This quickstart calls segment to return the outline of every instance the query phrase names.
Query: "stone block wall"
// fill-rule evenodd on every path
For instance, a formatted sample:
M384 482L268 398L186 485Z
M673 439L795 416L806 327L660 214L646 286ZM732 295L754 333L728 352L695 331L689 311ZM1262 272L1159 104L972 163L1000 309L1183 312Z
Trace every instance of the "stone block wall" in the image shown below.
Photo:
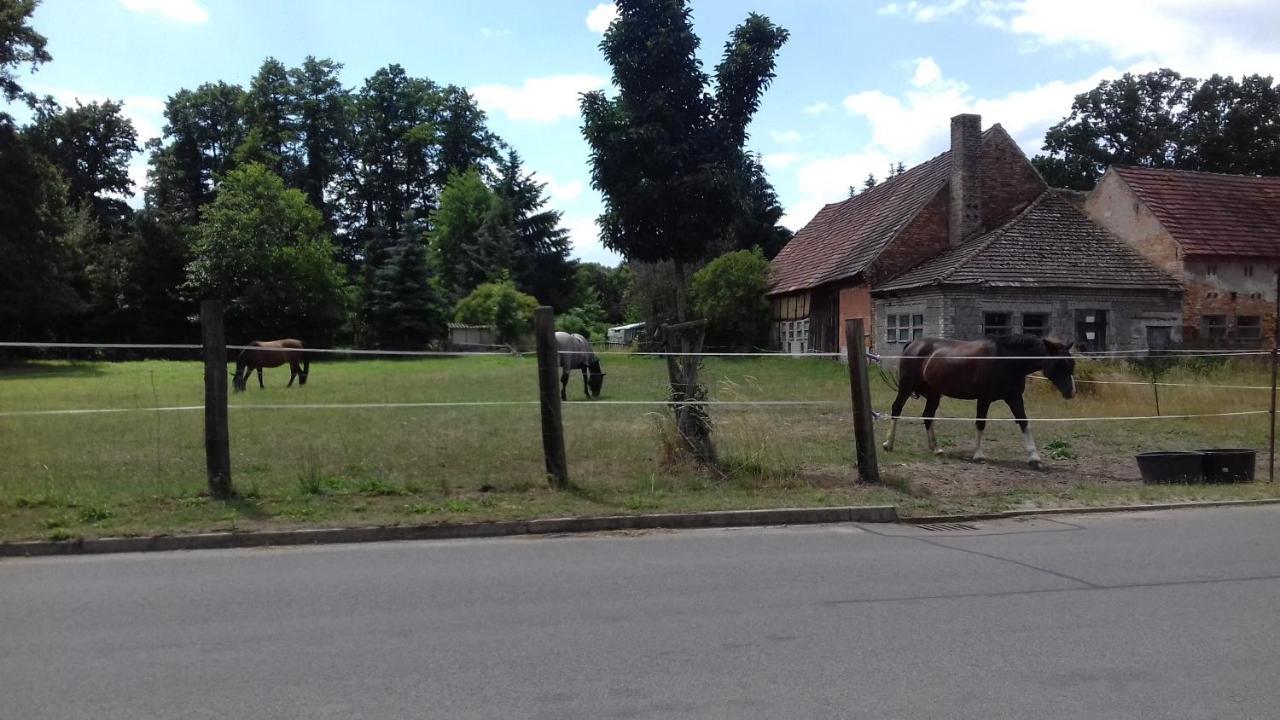
M951 289L931 288L874 299L878 327L884 328L888 314L922 313L925 317L925 336L975 340L984 336L984 318L986 313L1009 313L1013 333L1023 332L1023 315L1033 313L1048 315L1049 334L1063 341L1080 342L1086 339L1076 337L1078 311L1106 311L1106 350L1146 349L1149 328L1167 328L1171 341L1180 342L1182 338L1181 296L1174 293L1119 291L1025 289L1021 288ZM889 354L904 347L899 343L889 343L882 332L878 332L875 346L878 352Z

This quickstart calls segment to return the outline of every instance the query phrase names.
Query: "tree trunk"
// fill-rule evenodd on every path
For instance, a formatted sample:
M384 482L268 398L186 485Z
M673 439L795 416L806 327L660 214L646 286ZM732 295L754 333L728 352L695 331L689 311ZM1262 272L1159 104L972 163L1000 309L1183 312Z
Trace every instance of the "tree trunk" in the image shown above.
M684 262L679 259L674 259L673 264L676 275L675 300L676 312L676 319L677 323L684 323L689 320L688 303L688 279L686 273Z
M707 406L701 403L706 400L706 388L698 383L698 372L702 363L701 357L697 355L667 355L667 362L671 392L672 407L675 417L677 431L684 446L698 461L712 467L718 466L715 450L711 440L711 423ZM698 320L663 326L662 333L665 351L675 353L701 353L705 332L706 320Z

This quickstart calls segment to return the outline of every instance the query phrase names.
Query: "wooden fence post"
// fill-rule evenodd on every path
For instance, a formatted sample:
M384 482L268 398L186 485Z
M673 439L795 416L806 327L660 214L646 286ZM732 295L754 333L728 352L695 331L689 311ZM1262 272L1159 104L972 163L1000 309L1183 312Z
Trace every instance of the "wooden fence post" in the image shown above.
M1269 441L1269 455L1268 482L1275 482L1275 453L1277 373L1280 351L1280 269L1276 274L1275 300L1273 322L1273 346L1271 352L1271 383Z
M203 346L205 392L205 437L206 457L209 491L213 497L223 499L234 496L231 478L229 443L226 347L223 322L223 309L221 301L216 299L207 299L202 301L200 310Z
M542 434L546 471L551 485L558 489L566 488L569 483L559 388L559 357L555 334L554 312L550 306L540 306L535 311L536 356L538 368Z
M880 478L875 447L875 439L863 320L859 318L846 320L845 333L848 351L848 362L850 377L857 466L860 480L866 483L880 483Z

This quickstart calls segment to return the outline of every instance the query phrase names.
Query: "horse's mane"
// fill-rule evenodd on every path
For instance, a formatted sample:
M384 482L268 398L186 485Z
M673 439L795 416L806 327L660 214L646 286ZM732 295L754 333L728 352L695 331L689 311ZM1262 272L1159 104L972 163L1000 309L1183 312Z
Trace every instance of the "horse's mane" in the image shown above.
M1006 356L1039 356L1047 354L1045 345L1042 338L1030 335L1008 335L1006 336L997 336L993 338L996 347L997 355Z

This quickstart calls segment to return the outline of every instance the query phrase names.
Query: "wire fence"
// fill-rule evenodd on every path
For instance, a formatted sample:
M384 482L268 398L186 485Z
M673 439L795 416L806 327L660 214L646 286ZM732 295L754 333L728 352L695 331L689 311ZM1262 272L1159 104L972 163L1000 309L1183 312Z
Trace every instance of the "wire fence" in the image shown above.
M454 478L431 482L509 487L542 475L536 364L527 351L411 351L308 347L304 353L320 358L305 389L284 390L284 371L267 371L270 385L230 396L233 464L241 475L264 482L283 473L291 483L307 477L382 477L408 484L413 477ZM737 463L754 467L851 467L849 379L836 353L598 351L609 375L603 398L586 401L578 373L570 376L563 405L570 461L585 476L645 478L672 442L669 415L674 407L696 405L715 411L716 433ZM92 351L99 363L36 362L0 369L0 453L11 461L0 465L0 486L34 487L71 474L87 486L104 476L122 482L145 475L161 482L138 484L161 494L175 484L190 488L202 479L203 386L198 362L202 344L0 342L1 348L41 352ZM1117 351L1072 356L1078 361L1116 374L1076 380L1107 394L1073 405L1053 396L1049 383L1028 384L1032 423L1149 427L1152 420L1175 422L1178 431L1134 429L1147 443L1182 444L1197 435L1257 447L1267 428L1254 420L1273 411L1249 400L1273 389L1261 383L1263 350L1161 352ZM1151 382L1119 376L1125 362L1167 357L1173 364L1235 358L1253 363L1253 369ZM664 363L646 362L674 356L706 359L708 397L671 402ZM110 362L134 351L190 351L189 361ZM971 403L948 402L934 421L972 423ZM923 421L920 415L890 416L887 394L877 388L875 420ZM1164 412L1142 413L1146 388L1167 388ZM237 353L253 346L227 344L229 373ZM882 353L869 358L887 365L903 356ZM1114 431L1098 429L1098 444L1106 445ZM996 415L986 421L1006 424L1016 419ZM351 360L326 366L323 358Z

